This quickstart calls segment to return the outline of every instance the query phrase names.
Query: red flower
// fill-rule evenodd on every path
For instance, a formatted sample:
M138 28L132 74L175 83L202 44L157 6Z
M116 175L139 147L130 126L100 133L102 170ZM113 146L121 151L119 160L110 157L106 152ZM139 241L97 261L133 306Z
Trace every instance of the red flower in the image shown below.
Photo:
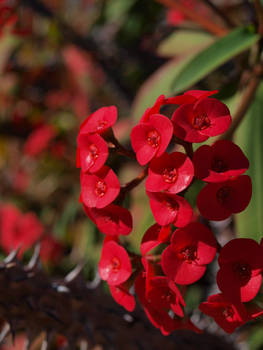
M107 166L103 166L97 173L93 174L89 174L81 173L81 198L84 204L88 207L104 208L105 207L115 200L119 193L120 189L120 184L118 179L115 173Z
M211 136L215 136L224 133L229 127L231 122L231 118L229 110L226 105L213 98L201 98L203 99L198 99L196 103L184 104L175 111L172 117L172 121L174 125L174 134L181 139L190 142L202 142L206 140Z
M108 156L108 148L107 144L102 137L98 134L85 134L81 133L78 138L78 147L77 152L79 152L77 158L77 163L81 168L83 172L87 172L94 173L100 170L106 161Z
M215 322L227 333L233 333L237 327L239 327L249 320L247 312L244 305L241 303L232 303L226 300L223 294L214 294L216 295L209 296L207 302L200 303L199 309L204 313L214 318Z
M128 254L124 248L115 242L116 241L111 240L106 242L103 247L99 264L99 272L101 279L106 280L109 285L117 285L121 284L127 280L130 276L132 272L132 268L130 260Z
M159 192L165 190L171 193L176 193L180 192L186 188L191 183L194 173L194 168L191 160L184 153L178 152L174 152L170 154L165 152L159 157L152 160L149 166L149 175L146 181L145 187L147 191L155 192Z
M134 310L136 302L135 301L135 297L129 293L128 287L124 285L126 284L122 284L120 285L110 285L109 288L112 296L115 301L120 305L124 307L127 311L131 312Z
M174 104L179 105L193 103L197 102L197 101L208 97L217 93L218 93L218 90L209 91L201 90L190 90L181 95L180 95L173 97L166 98L164 101L164 104Z
M168 241L171 233L171 226L169 225L165 226L161 226L157 224L154 224L146 231L142 239L141 245L140 247L141 253L143 256L151 250L159 245L159 244L164 243Z
M15 207L12 205L3 205L0 211L0 220L1 244L4 250L8 253L13 249L15 249L19 246L21 246L20 251L20 257L23 252L31 247L40 238L43 233L44 229L42 224L37 218L34 213L28 212L30 213L23 214Z
M197 206L202 216L203 216L209 220L224 220L232 214L241 212L246 208L250 201L252 192L252 186L251 181L249 176L245 175L242 175L235 178L232 178L224 182L216 183L210 183L205 186L200 192L197 198Z
M167 193L147 192L150 199L150 205L152 213L157 223L162 226L168 225L172 223L178 227L182 227L188 224L191 220L193 212L191 207L189 203L182 197L178 195L174 194Z
M179 11L178 10L170 9L167 13L167 22L169 25L176 26L180 25L185 19L184 15Z
M233 302L246 302L252 300L256 295L260 288L262 280L261 274L263 267L262 255L263 251L261 246L255 241L251 239L240 238L238 239L234 239L229 242L221 249L218 261L220 268L217 275L217 282L220 289L227 298Z
M249 162L248 160L240 148L232 142L227 140L220 140L216 142L211 146L205 145L198 148L194 154L193 159L195 170L195 176L200 179L207 182L220 182L225 181L234 176L242 175L249 167Z
M169 335L173 331L179 329L189 329L198 333L200 333L200 331L187 317L181 318L177 316L172 316L167 312L170 310L155 307L154 302L151 301L146 294L145 287L145 278L143 273L140 273L137 277L135 281L135 291L137 295L139 300L142 305L147 316L152 324L161 331L163 335ZM181 309L180 303L184 304L183 299L177 295L178 300L179 304L177 310ZM172 298L172 293L169 289L169 293ZM176 291L174 296L173 294L173 299L176 294Z
M99 109L87 117L83 123L81 125L79 134L90 133L97 133L101 134L105 132L105 131L113 126L117 120L117 108L114 106L111 106L107 107L103 107Z
M145 123L149 121L149 117L154 114L159 114L160 109L165 99L165 97L164 95L160 95L157 99L153 106L148 108L147 108L142 117L140 121L141 124L141 122Z
M56 136L56 132L54 128L50 125L42 125L32 132L29 136L24 145L24 153L32 157L39 155L42 152L49 146L51 140Z
M182 308L185 304L184 300L179 290L173 281L169 280L166 276L156 276L151 279L150 284L151 282L151 288L148 293L147 298L149 302L153 305L153 308L167 310L172 310L176 315L180 317L184 317L184 313Z
M117 236L122 235L128 235L132 230L133 223L131 213L126 209L122 207L112 204L111 204L101 209L84 207L87 214L90 218L97 226L99 230L103 233L107 235Z
M40 251L40 257L43 262L51 262L54 264L58 264L62 257L63 251L63 245L52 236L50 235L46 235L41 242Z
M155 157L161 156L165 151L172 137L173 131L173 126L170 120L166 117L162 115L158 114L154 114L149 116L147 123L140 123L133 128L131 132L131 143L133 148L136 153L137 161L142 165L146 164Z
M184 285L191 284L195 282L201 278L205 272L207 264L211 263L215 256L216 255L217 245L216 241L211 231L205 226L197 222L195 223L191 223L186 227L176 230L173 235L171 241L171 245L166 248L163 252L161 262L163 270L167 277L176 283Z

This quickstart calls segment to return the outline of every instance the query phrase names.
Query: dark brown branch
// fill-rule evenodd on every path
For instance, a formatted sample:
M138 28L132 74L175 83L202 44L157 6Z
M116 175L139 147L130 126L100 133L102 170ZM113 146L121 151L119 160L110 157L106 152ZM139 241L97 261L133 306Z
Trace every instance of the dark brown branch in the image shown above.
M263 8L261 3L260 0L254 0L254 4L256 12L256 13L258 20L258 32L262 37L263 35Z
M2 322L2 330L0 337L5 338L8 332L15 334L22 330L27 332L29 350L34 340L40 339L39 335L45 333L47 338L43 340L48 348L52 348L52 338L58 334L65 336L69 343L62 349L69 350L75 350L81 342L88 343L88 349L97 349L108 350L112 349L119 350L125 349L130 350L157 350L161 349L172 350L178 346L182 350L196 349L196 344L204 350L210 350L215 348L219 350L235 350L230 342L216 336L206 333L200 335L189 331L179 331L165 337L147 321L141 309L138 309L130 315L113 301L111 297L102 292L101 288L89 289L79 267L74 270L63 279L57 280L51 278L42 271L36 258L34 263L24 266L16 260L16 253L0 264L0 318L7 323Z
M210 0L205 0L205 3L221 18L229 28L233 28L235 27L235 23L217 6Z
M234 133L242 121L246 114L255 96L257 90L261 81L262 76L263 72L263 64L259 63L254 67L251 78L241 99L241 101L233 118L233 121L230 127L226 133L222 135L221 139L230 139L230 141L233 137Z

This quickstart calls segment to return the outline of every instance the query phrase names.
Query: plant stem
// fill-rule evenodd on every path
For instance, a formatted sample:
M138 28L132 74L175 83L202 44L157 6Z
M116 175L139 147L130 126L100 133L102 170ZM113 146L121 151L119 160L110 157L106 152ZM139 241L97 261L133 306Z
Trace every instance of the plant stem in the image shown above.
M217 6L210 0L205 0L205 3L221 18L226 24L229 28L233 28L235 27L235 23Z
M222 36L226 34L227 34L228 30L220 26L209 19L200 15L197 13L188 8L177 1L171 0L155 0L158 2L171 9L177 10L181 12L184 16L198 24L204 29L217 36Z
M122 186L122 192L128 192L135 188L136 187L144 180L148 173L148 167L145 167L142 172L135 178L129 182Z
M233 121L230 127L226 133L220 138L223 139L227 139L232 140L234 133L242 121L253 100L262 78L263 70L263 64L259 63L254 67L251 78L250 77L249 83L245 91L242 96L240 105L238 107L234 117L233 116Z
M258 32L262 37L263 35L263 10L260 0L254 0L254 4L258 20Z

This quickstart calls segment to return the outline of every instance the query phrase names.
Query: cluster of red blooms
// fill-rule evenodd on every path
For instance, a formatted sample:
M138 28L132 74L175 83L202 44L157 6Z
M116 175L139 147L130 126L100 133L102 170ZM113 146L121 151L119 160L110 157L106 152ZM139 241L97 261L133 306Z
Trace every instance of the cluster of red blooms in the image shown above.
M26 251L39 241L41 240L40 251L40 257L43 262L47 262L58 263L63 254L63 248L62 244L49 234L44 235L44 226L33 212L28 212L24 214L16 207L11 204L5 204L0 207L0 245L7 254L14 249L19 248L19 258Z
M184 195L197 178L205 183L197 197L196 204L201 215L208 220L223 220L234 214L242 211L249 205L252 190L250 177L244 174L249 166L249 162L239 147L229 140L219 140L210 146L203 145L193 152L192 144L206 141L209 137L223 134L229 127L232 120L227 106L211 96L217 92L193 90L179 96L168 98L161 95L152 107L147 109L139 122L131 131L131 144L134 152L125 150L115 138L112 128L117 119L117 109L113 106L101 108L86 118L80 128L77 143L77 166L81 168L81 192L80 199L87 215L97 226L100 231L106 235L99 264L99 272L102 279L107 281L113 298L127 310L132 311L135 306L135 293L151 322L165 335L176 329L186 328L200 332L184 312L186 286L198 281L204 274L207 267L218 254L219 270L217 274L217 282L220 293L209 297L206 302L202 302L199 308L204 313L211 316L225 331L230 333L249 320L256 318L263 313L253 300L259 291L261 284L263 265L262 255L263 247L251 239L234 239L221 248L210 229L198 221ZM123 245L121 236L130 234L132 230L132 215L122 204L126 193L146 177L145 190L155 222L144 234L140 246L141 256L127 251ZM144 169L138 177L129 183L121 186L115 172L105 163L109 156L109 148L113 151L130 156L138 162ZM176 107L171 119L160 113L161 106L175 105ZM184 146L185 153L176 151L168 152L175 144ZM152 250L157 247L159 251L164 247L161 254L155 255Z

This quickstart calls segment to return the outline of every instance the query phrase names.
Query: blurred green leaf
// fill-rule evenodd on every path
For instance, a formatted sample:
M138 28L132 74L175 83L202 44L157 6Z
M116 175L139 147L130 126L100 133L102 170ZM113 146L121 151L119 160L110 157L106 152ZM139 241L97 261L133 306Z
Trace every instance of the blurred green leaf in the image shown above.
M105 16L107 21L117 21L121 20L123 16L125 16L133 4L134 4L135 0L124 0L126 1L120 0L107 0L106 5L105 12Z
M54 228L54 233L56 237L63 238L66 236L66 233L69 225L73 223L76 217L79 207L78 203L75 197L69 201L66 206L61 216L56 222Z
M193 50L193 48L202 48L202 49L210 44L214 41L214 36L208 33L199 31L186 30L178 30L173 33L167 38L161 42L157 49L157 52L160 56L169 57L177 55L181 55L185 53Z
M262 325L258 325L260 326L253 327L250 337L248 337L249 347L250 350L258 350L262 349L263 345L263 338L262 329Z
M262 109L263 111L263 82L259 88L255 98L246 116L242 122L235 135L235 141L242 149L248 158L250 163L250 166L247 174L251 176L252 184L252 198L250 203L246 210L236 216L237 229L239 237L248 237L259 240L262 236L263 232L263 217L262 213L263 203L263 127Z
M4 34L6 35L2 35L0 41L0 75L3 71L3 69L11 53L22 41L19 37L11 34Z
M196 54L197 50L195 50L192 52L181 56L166 63L147 79L141 87L135 98L132 108L132 116L137 123L146 109L146 108L153 105L157 97L162 94L168 96L172 95L172 90L171 86L174 79L178 74Z
M253 31L250 27L240 27L229 34L218 40L198 54L180 70L174 75L173 92L178 93L188 88L199 81L207 75L233 57L250 47L259 40L260 36Z

